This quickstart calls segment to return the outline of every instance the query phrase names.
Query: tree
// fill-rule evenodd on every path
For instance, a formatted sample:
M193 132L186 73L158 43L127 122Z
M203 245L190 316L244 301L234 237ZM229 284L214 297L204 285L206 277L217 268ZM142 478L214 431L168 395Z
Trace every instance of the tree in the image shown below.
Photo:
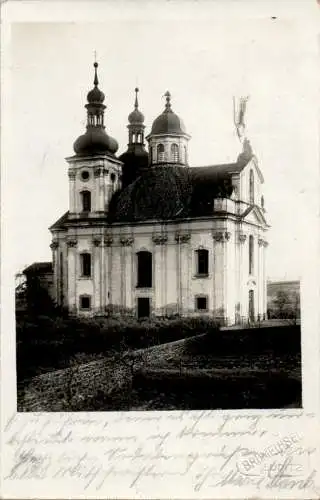
M284 291L282 290L278 290L277 293L276 297L273 302L275 307L275 311L278 318L284 318L285 316L285 311L287 311L289 303L289 298L288 294Z
M293 293L289 293L282 290L278 290L276 297L273 301L273 314L276 318L294 320L295 324L300 315L300 298L299 293L295 292Z

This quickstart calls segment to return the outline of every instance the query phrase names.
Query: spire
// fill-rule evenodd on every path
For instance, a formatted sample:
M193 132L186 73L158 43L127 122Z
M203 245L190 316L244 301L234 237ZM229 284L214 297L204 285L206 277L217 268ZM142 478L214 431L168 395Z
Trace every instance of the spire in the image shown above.
M133 111L129 114L128 119L130 125L135 125L140 127L143 126L144 119L144 115L139 111L138 106L138 95L139 89L137 86L134 90L135 92L134 111Z
M134 106L137 111L138 107L138 95L139 89L137 86L135 89L136 96L135 97L135 102Z
M97 87L99 83L97 73L98 64L95 60L94 64L95 72L94 83L95 87Z
M163 95L166 97L166 101L165 110L167 112L171 112L171 95L169 91L168 91Z

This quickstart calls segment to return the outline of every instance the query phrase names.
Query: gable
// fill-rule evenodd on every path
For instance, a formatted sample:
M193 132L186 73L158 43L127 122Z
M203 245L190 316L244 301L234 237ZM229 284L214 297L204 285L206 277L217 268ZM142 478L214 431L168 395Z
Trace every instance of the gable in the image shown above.
M249 207L241 214L242 221L249 223L256 225L259 225L268 226L267 222L263 213L260 209L260 208L255 205L253 205Z
M264 178L262 173L259 167L258 160L256 156L253 156L249 162L247 163L242 172L245 175L247 175L248 169L249 171L252 167L254 170L254 171L258 178L261 184L264 183Z

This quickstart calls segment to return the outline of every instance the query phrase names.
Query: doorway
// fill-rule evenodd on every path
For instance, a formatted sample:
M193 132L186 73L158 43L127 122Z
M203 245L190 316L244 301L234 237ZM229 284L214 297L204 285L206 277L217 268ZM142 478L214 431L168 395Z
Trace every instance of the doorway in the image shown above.
M255 318L254 301L254 290L249 290L249 320L250 322L254 322Z
M150 298L143 297L139 297L138 300L137 306L138 312L138 318L149 318L150 316Z

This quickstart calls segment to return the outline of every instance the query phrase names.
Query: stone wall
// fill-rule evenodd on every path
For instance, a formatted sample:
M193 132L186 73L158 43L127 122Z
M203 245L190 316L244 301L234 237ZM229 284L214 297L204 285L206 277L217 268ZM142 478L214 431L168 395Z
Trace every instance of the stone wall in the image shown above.
M126 384L130 382L130 371L127 367L109 359L103 359L101 360L92 362L57 371L50 372L33 378L23 386L18 387L18 411L71 411L83 400L94 398L100 392L107 394L119 389Z
M113 359L103 359L61 370L53 371L33 378L28 382L18 387L18 411L72 411L84 400L89 400L96 397L99 392L108 395L131 384L131 374L130 367ZM152 347L147 349L135 351L136 361L135 366L136 370L144 366L156 363L160 360L168 360L179 355L183 348L185 339Z

